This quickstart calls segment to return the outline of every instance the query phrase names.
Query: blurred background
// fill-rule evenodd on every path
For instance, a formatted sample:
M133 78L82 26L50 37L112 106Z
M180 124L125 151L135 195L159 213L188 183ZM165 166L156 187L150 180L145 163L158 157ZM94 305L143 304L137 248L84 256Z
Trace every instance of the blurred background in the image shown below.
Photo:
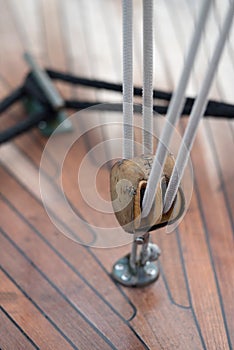
M163 249L160 261L161 276L156 284L142 290L125 289L115 284L109 276L115 261L130 251L130 245L109 249L92 249L65 237L49 218L43 206L39 183L39 169L44 174L45 193L51 194L48 212L70 232L70 238L80 242L95 242L96 231L87 227L86 223L112 225L113 213L104 218L100 212L91 210L81 195L77 180L79 167L87 152L102 141L121 134L121 127L114 129L108 126L86 134L69 150L60 174L59 160L60 152L70 143L69 134L59 136L42 165L41 159L47 140L36 128L4 145L0 148L1 204L0 265L0 294L2 309L0 316L0 348L7 349L129 349L231 349L234 345L233 262L234 202L234 163L233 159L234 121L210 117L201 122L191 156L194 170L194 191L187 213L176 232L167 236L163 230L159 230L151 237ZM89 78L121 83L122 79L121 56L122 11L121 0L0 0L0 98L4 97L21 84L29 69L23 58L23 53L29 50L41 66ZM201 0L155 0L155 59L154 88L170 92L176 87L190 39L196 23ZM214 0L207 25L186 94L192 97L196 96L208 64L229 0ZM234 104L233 88L234 76L234 25L228 38L210 94L210 98ZM64 98L104 102L122 101L120 93L81 87L76 88L61 82L56 85ZM142 86L142 1L134 0L134 85ZM1 131L26 117L22 104L17 104L1 116ZM97 188L101 198L109 199L109 167L102 167L97 176L98 181ZM72 209L85 222L78 225L71 215L64 211L56 191L61 181L67 199ZM177 130L182 133L187 123L184 117ZM132 238L123 233L121 244L130 242ZM90 157L89 173L98 169ZM78 127L85 128L87 112L82 114L82 123ZM103 146L106 154L112 150ZM108 116L106 111L103 117L108 122ZM141 99L136 97L135 102L140 103ZM86 190L90 187L87 181Z

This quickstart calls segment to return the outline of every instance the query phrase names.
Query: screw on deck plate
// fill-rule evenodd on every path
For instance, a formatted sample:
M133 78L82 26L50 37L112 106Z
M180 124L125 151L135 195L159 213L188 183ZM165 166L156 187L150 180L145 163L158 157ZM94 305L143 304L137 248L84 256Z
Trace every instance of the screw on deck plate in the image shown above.
M147 285L157 280L159 276L159 268L156 262L161 252L158 246L149 242L149 232L141 236L137 235L134 236L134 240L132 245L132 249L131 253L118 260L114 265L112 271L112 275L113 279L125 286L132 287L142 287ZM137 250L138 246L141 246L141 252L137 255Z

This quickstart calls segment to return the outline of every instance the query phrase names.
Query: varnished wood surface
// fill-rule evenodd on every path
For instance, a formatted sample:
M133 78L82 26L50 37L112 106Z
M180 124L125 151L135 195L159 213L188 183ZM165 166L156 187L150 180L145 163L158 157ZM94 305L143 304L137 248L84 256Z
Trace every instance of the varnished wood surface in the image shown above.
M162 229L152 236L163 252L160 261L161 275L157 283L143 289L128 289L115 284L110 277L111 268L114 262L130 250L130 246L108 249L93 249L76 243L62 234L50 220L42 204L38 179L41 156L47 140L34 130L1 147L0 151L1 163L0 176L1 180L0 291L0 348L5 350L24 349L183 349L232 349L234 345L234 256L233 251L234 213L234 199L233 122L211 119L202 122L192 153L192 159L195 178L193 196L187 213L177 230L168 236ZM21 57L25 49L30 49L41 64L87 77L121 82L121 2L114 0L8 0L0 0L0 93L2 98L22 81L27 68ZM173 89L183 62L183 53L192 28L193 8L189 1L159 1L156 16L156 87L168 90ZM64 165L63 182L66 195L78 214L82 214L88 222L99 223L103 220L100 214L88 210L77 185L77 172L80 163L87 151L110 133L108 128L82 138L69 154ZM231 58L233 37L231 34L211 95L215 98L234 103L232 85L234 74ZM112 101L121 99L117 94L79 88L75 90L60 83L59 87L65 97L78 96L82 99ZM141 85L140 26L141 1L135 1L135 82ZM50 155L50 159L43 170L52 186L58 186L56 175L59 148ZM19 105L1 117L1 129L12 124L24 115L23 108ZM187 93L194 95L205 68L200 61L194 73ZM100 192L104 197L108 195L108 168L103 168L101 173ZM89 239L94 234L84 225L75 228L68 222L79 237ZM53 211L66 223L67 217L62 217L60 202L53 204ZM224 1L218 1L213 17L223 14ZM207 60L208 36L205 41L200 60ZM112 223L111 216L106 219L106 226ZM211 23L212 34L218 29ZM181 132L185 126L184 120L180 126Z

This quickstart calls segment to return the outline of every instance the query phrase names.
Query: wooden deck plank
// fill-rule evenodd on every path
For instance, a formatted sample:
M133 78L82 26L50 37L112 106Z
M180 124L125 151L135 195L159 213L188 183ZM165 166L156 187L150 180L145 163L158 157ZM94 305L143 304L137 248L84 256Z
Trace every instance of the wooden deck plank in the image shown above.
M166 235L163 230L154 233L153 238L154 242L159 246L163 253L160 261L168 289L174 302L185 307L191 306L190 305L186 284L186 280L184 275L183 266L183 262L181 258L180 251L176 234Z
M206 239L202 221L199 214L199 210L197 201L194 197L190 204L189 215L189 219L185 217L181 225L181 243L184 254L185 266L187 272L189 288L191 295L191 300L198 323L205 343L208 349L216 349L218 345L222 348L228 348L228 342L223 319L222 312L217 292L217 288L210 259L209 252L206 243ZM206 316L212 314L211 318Z
M107 334L110 338L114 337L113 341L118 343L119 337L116 338L114 329L111 328L113 324L121 331L119 327L123 327L122 332L131 343L126 342L125 346L130 348L138 342L135 336L124 321L114 311L112 306L112 308L103 302L103 298L98 297L98 294L86 284L84 278L81 279L82 275L75 274L74 271L67 266L36 234L30 239L29 233L33 234L32 228L28 227L14 213L9 213L8 211L7 216L12 218L12 227L6 226L11 230L12 238L15 242L25 250L26 248L25 254L30 257L35 265L41 269L71 302L74 305L91 321L94 322L101 331ZM81 259L77 266L80 264L90 264L91 259L83 256L84 262L81 254L79 254L77 249L73 249L77 258ZM16 227L24 233L21 236L17 235ZM41 244L40 255L35 254L35 249L37 252ZM52 259L53 263L48 270L48 261L51 261ZM38 209L32 217L38 217ZM22 240L28 242L28 246L22 244ZM5 225L3 220L3 227L8 224L6 218ZM40 228L40 220L37 219L37 223ZM100 319L102 312L105 317ZM108 294L114 291L108 290ZM96 284L100 283L98 278ZM94 271L94 265L93 267L91 272ZM116 302L119 300L117 295ZM86 302L88 297L89 303ZM41 220L45 220L42 216ZM69 256L71 252L69 248ZM55 271L59 271L56 275ZM79 294L75 292L79 290ZM99 278L102 278L99 273Z
M216 165L216 155L213 148L209 143L208 139L203 132L195 144L192 156L197 184L195 183L199 206L206 236L211 261L214 271L214 276L216 280L217 288L220 300L220 304L222 311L228 337L230 337L230 346L234 343L233 332L234 334L233 321L234 310L232 306L232 290L234 290L234 274L228 273L229 267L234 265L234 261L233 250L234 246L232 224L229 214L228 204L225 200L225 195L224 191L220 191L221 181L219 170ZM219 159L225 158L225 149L224 147ZM202 150L207 149L202 157ZM218 148L222 145L220 141ZM203 166L198 168L198 164ZM229 145L231 143L229 138ZM224 182L229 183L228 180ZM212 197L212 206L211 204Z
M148 340L147 342L152 349L157 348L156 344L164 343L168 345L173 344L182 347L186 339L187 349L191 348L191 344L196 343L199 349L199 338L195 338L196 331L194 327L194 323L189 310L178 309L173 306L167 298L167 294L164 287L159 289L161 298L165 298L165 303L160 303L158 306L158 316L153 316L154 311L150 306L156 296L157 295L152 295L152 302L149 293L149 298L147 298L147 306L141 300L138 306L138 312L144 312L148 309L150 314L144 317L150 322L152 316L155 318L154 323L155 326L152 335L152 341ZM35 256L34 251L40 249L43 253L40 258L44 262L46 258L44 255L49 257L54 263L53 269L61 271L62 275L68 276L71 283L71 289L80 290L80 289L67 273L63 272L57 261L55 262L52 254L47 252L45 247L40 247L39 242L34 238L32 243L32 239L27 238L28 244L28 248L24 247L24 249L27 249L26 254L29 251L33 258ZM160 336L156 337L157 330L160 324L165 324L166 322L174 322L175 316L177 319L177 325L174 325L172 334L174 336L169 340L166 332L160 332ZM17 226L18 230L22 231L25 233L27 229L18 225L22 225L14 216L13 218L3 211L4 216L10 217L12 222ZM183 322L190 325L190 331L186 328L184 328L184 333L178 332L177 327L180 329ZM142 329L142 325L137 332L143 336L145 331L150 332L150 328L145 325ZM138 294L135 290L131 296L135 303L138 304L140 299ZM69 298L69 290L68 281L66 282L63 277L62 285L66 285L66 294ZM17 239L15 234L12 238L16 241L19 246L22 246L18 240L22 239L27 240L23 237ZM39 260L33 260L35 266L41 267ZM133 322L134 326L136 322L136 330L141 323L138 323L138 317ZM35 244L35 248L33 250L30 244ZM158 294L158 287L155 293ZM160 304L162 305L162 308L159 307ZM85 313L87 316L87 309ZM171 327L168 323L169 328ZM47 275L48 271L46 271Z
M14 350L27 349L29 350L34 349L39 349L38 347L30 338L19 326L9 315L1 306L0 311L1 309L0 318L0 325L1 323L0 331L1 347L3 350L6 349L16 349ZM10 293L5 294L5 296L2 292L0 299L6 298L10 299L11 297Z
M52 67L58 70L67 71L68 69L67 59L66 52L65 39L63 34L64 32L61 22L62 13L61 4L56 0L50 0L48 1L42 0L41 4L42 8L42 16L44 28L44 38L45 52L48 56L47 66ZM66 84L60 82L56 82L56 85L62 94L64 98L68 98L72 89Z
M76 297L73 292L78 281L83 285L84 293L85 298L87 298L89 293L93 294L92 289L89 290L88 286L93 284L94 288L93 291L97 293L100 276L102 280L107 282L103 286L106 290L104 291L101 287L102 297L99 301L98 299L98 295L93 295L94 299L94 304L92 305L91 301L92 297L89 298L89 305L85 306L86 302L83 304L81 298L82 294L79 294L79 300L73 300L74 304L82 305L82 310L91 307L90 312L95 309L97 313L102 314L101 309L105 315L106 314L111 317L111 313L114 318L110 323L111 325L114 321L117 326L118 322L110 307L108 312L104 310L107 306L103 302L103 297L111 301L113 305L112 308L122 308L119 310L126 318L130 318L133 312L132 308L120 294L113 283L111 288L107 289L107 284L112 281L104 275L102 270L97 265L94 260L92 265L90 264L92 260L92 256L86 253L86 251L72 242L61 237L61 242L59 243L58 233L54 232L52 243L64 254L66 254L65 257L76 270L77 267L78 274L68 268L63 261L60 262L57 256L55 265L51 266L51 279L55 278L54 275L53 268L57 269L59 267L60 273L58 277L62 275L63 280L57 281L62 289L66 286L64 293L72 298ZM48 232L48 227L51 226L51 232L54 231L53 227L48 220L44 211L38 208L38 204L31 199L31 204L27 211L27 216L30 220L32 225L44 236L45 235L51 241L50 234L46 233L46 231L42 231L43 225ZM30 244L35 244L36 251L40 243L36 236ZM120 320L124 328L124 333L130 338L129 330L125 327L124 322ZM41 241L43 254L50 249ZM48 258L54 261L54 252L47 253ZM14 189L12 193L17 193L17 187L12 181L12 185ZM29 199L26 193L26 196L21 196L21 200L25 203L26 198ZM20 226L20 219L14 216L13 223L17 221ZM24 224L25 228L20 230L24 232L31 231ZM21 202L16 201L14 204L20 209ZM88 285L87 285L83 276L82 275L83 271L87 279ZM62 273L61 263L66 270L66 272ZM98 275L93 274L89 274L98 269ZM69 293L68 282L69 281L72 283L70 284L71 291ZM40 266L40 261L34 262L36 266ZM9 197L9 193L5 192L3 194ZM47 221L45 226L40 223ZM82 288L77 285L77 291ZM30 247L29 252L31 253L33 249ZM13 239L17 241L17 235ZM15 224L13 224L12 231L14 228ZM102 323L98 326L103 327ZM41 211L41 220L39 215ZM20 247L23 244L18 243ZM91 314L88 316L92 319ZM45 267L48 275L47 267ZM70 278L72 274L74 278ZM108 332L108 327L105 328ZM86 309L84 313L88 312ZM113 291L114 293L114 300L113 297ZM19 239L23 239L21 236Z
M234 145L234 141L232 131L233 121L228 121L219 120L214 123L210 122L206 123L206 137L209 142L211 150L212 150L215 164L220 181L220 189L222 190L225 200L225 205L227 208L229 219L231 221L232 229L234 228L234 219L233 215L234 211L234 184L232 180L234 173L233 169L234 167L234 163L233 159L230 155Z
M166 236L163 230L154 233L153 240L162 248L160 280L155 284L145 289L126 289L115 284L109 275L113 263L130 250L130 246L108 249L93 249L77 244L63 235L51 222L42 205L38 177L41 155L46 144L46 138L42 137L36 129L0 148L0 155L3 167L0 171L2 193L4 200L1 204L1 222L5 232L1 237L1 248L0 261L5 271L1 276L1 295L15 295L14 301L3 299L4 312L0 313L0 321L5 322L1 330L5 335L0 341L0 348L16 348L15 341L22 342L22 348L38 348L121 349L231 349L234 345L234 312L232 300L234 287L233 260L233 225L234 199L232 150L233 146L233 122L211 120L202 124L192 154L195 176L194 194L187 214L176 232ZM107 0L80 1L40 0L34 2L27 0L0 1L0 35L2 48L0 59L0 96L4 96L21 82L27 69L22 57L23 50L29 49L41 64L87 77L105 79L109 81L121 81L121 3ZM157 25L155 29L156 63L155 86L167 90L173 89L183 62L183 56L193 25L195 4L180 0L180 7L175 0L170 2L159 1L155 13ZM106 139L121 135L121 130L108 126L82 137L66 157L62 177L66 195L78 215L82 215L87 222L101 224L104 220L107 227L112 223L111 216L104 217L89 208L82 198L77 181L79 166L87 151ZM230 39L229 51L224 54L211 97L232 101L232 43ZM56 190L60 180L58 158L63 146L69 143L69 135L64 135L60 144L54 145L42 170L47 177L48 190L56 197ZM80 87L75 89L62 84L57 85L64 96L92 100L119 101L122 95ZM135 34L134 61L135 65L134 80L140 86L142 79L142 59L140 52L141 15L142 7L141 0L134 0L134 18ZM89 242L96 233L83 224L77 225L63 209L60 201L54 201L49 208L76 234ZM205 68L210 41L207 36L187 92L195 94ZM100 170L98 188L99 193L105 200L109 198L108 186L109 164ZM17 107L3 116L1 129L11 125L24 116L23 108ZM109 157L114 150L103 147L103 157ZM217 0L221 13L228 2ZM89 171L94 173L96 165L90 160ZM102 117L108 122L114 116L103 113ZM83 117L80 130L89 122ZM216 31L213 13L211 27Z
M5 173L1 171L1 177L2 181L8 183L12 190L10 191L4 186L2 193L14 207L15 210L22 215L22 220L26 220L28 224L33 226L41 236L45 239L47 243L74 271L84 277L86 282L88 283L108 301L125 319L131 318L134 313L133 307L125 299L114 284L110 284L111 280L109 276L99 260L92 260L92 256L96 258L93 252L67 238L56 230L46 214L45 213L41 205L27 190L22 188L15 180ZM23 203L29 203L27 210L22 210ZM102 283L98 283L101 278Z
M2 301L2 305L6 311L23 330L27 334L29 334L34 343L37 344L40 349L70 349L74 348L66 340L61 333L60 329L55 329L52 320L48 320L36 304L32 304L32 301L28 298L14 281L9 274L5 271L4 273L1 269L0 273L1 279L1 293L9 293L14 295L10 302L6 299Z
M17 28L15 27L15 23L9 11L8 7L9 3L1 0L0 4L1 8L0 15L0 27L2 48L1 55L1 74L4 78L12 87L16 87L17 85L21 83L23 77L27 70L26 64L23 63L22 54L23 56L23 49L20 42L20 39L17 34ZM12 67L17 67L17 68L12 75Z
M33 300L49 319L51 319L73 345L75 348L86 349L91 345L93 349L97 349L97 343L104 348L102 349L110 349L111 347L104 337L102 338L93 325L89 323L85 317L72 307L62 295L50 284L50 280L45 278L41 272L40 268L35 268L33 265L33 261L29 259L28 255L24 254L13 240L10 234L6 233L1 237L1 245L5 247L7 254L2 255L1 262L5 270L24 291L27 295L29 299ZM36 253L32 248L33 255L40 254L37 249ZM15 260L12 264L12 256L16 257ZM50 340L49 347L54 343ZM18 235L21 231L21 228L19 227ZM26 279L25 275L30 276Z
M14 23L15 29L14 33L11 34L18 37L20 41L20 44L23 50L28 50L38 59L40 64L46 64L47 52L43 46L44 44L43 40L44 36L44 31L41 14L42 10L41 5L41 1L37 2L33 2L29 0L25 0L20 3L16 0L10 0L8 3L8 16L12 18ZM15 48L16 52L19 48L18 46ZM27 21L24 19L27 18Z

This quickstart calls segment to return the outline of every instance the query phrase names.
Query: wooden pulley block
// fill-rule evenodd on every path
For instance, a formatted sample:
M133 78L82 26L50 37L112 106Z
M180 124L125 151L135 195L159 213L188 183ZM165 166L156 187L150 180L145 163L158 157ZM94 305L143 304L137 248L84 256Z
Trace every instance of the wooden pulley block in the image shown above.
M157 188L155 199L149 215L145 218L141 218L142 201L154 158L154 155L144 155L130 159L126 159L119 161L112 167L110 177L110 186L112 203L115 214L118 221L125 231L132 233L139 231L150 231L173 223L182 216L185 206L185 202L183 193L181 188L179 188L177 195L171 208L167 213L163 213L163 201L166 190L175 162L174 157L170 153L166 160L161 178Z

